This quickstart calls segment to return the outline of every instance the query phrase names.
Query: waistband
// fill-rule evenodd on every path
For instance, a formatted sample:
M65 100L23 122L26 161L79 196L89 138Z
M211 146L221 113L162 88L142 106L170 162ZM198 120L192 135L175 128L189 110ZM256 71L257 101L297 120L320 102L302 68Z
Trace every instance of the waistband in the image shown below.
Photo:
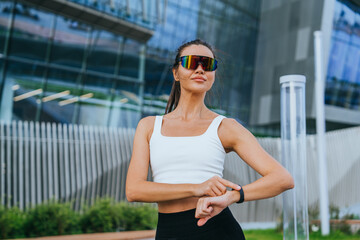
M197 234L203 234L212 232L217 229L224 229L224 226L230 225L234 223L238 224L237 223L232 214L229 208L227 207L220 213L207 221L205 225L201 227L197 226L197 222L199 219L195 217L196 209L192 209L184 211L173 213L158 213L157 237L159 237L155 239L168 239L165 237L177 236L182 237L189 236L193 236L191 239L196 239L194 236L198 236Z
M189 209L191 210L180 211L182 212L168 213L158 213L158 223L162 225L163 226L170 226L176 223L176 225L181 225L194 223L196 224L199 219L194 217L196 216L195 215L196 209ZM227 207L220 213L216 216L210 219L208 223L209 223L216 220L217 221L226 218L230 216L232 217L232 214L229 208Z
M179 212L171 213L158 213L159 220L161 220L165 222L180 221L188 221L194 219L195 219L196 208L192 209Z

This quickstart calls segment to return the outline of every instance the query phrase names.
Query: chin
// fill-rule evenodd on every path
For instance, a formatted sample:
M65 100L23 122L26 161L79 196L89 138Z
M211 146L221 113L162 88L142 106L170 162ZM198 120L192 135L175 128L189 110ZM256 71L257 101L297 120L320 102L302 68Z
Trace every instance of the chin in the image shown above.
M203 93L209 91L211 89L212 85L210 86L205 83L194 83L196 84L191 84L191 86L188 86L187 90L195 93Z
M205 93L209 91L211 89L209 88L192 88L188 89L189 92L196 93L200 94L201 93Z

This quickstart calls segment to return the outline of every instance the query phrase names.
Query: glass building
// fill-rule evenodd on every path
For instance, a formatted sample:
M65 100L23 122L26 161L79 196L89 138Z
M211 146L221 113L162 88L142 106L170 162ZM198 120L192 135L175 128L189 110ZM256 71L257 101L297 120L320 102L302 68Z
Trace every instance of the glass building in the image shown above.
M356 110L360 110L360 7L351 1L342 0L336 2L333 24L333 29L331 39L331 46L327 76L325 98L326 105L332 105L348 109Z
M207 104L214 110L222 114L233 117L244 123L248 122L251 100L251 93L257 33L259 18L260 0L253 1L217 0L213 1L197 0L167 0L148 1L140 0L129 1L121 0L94 0L44 1L35 5L30 0L0 1L0 105L0 116L2 121L8 122L14 120L36 121L135 128L140 118L148 115L163 114L173 81L171 67L176 48L184 42L198 38L204 39L215 47L216 55L220 62L215 85L208 95Z
M250 118L250 126L263 129L266 135L280 136L280 94L279 77L286 75L298 74L306 76L306 126L308 134L316 134L316 105L314 53L314 32L321 31L322 39L324 77L326 81L325 88L325 118L327 131L356 126L360 124L360 74L359 70L360 56L360 33L359 29L360 23L360 0L330 0L308 1L296 0L292 1L280 0L278 1L262 1L260 11L260 18L258 30L258 41L256 49L255 70L253 77Z

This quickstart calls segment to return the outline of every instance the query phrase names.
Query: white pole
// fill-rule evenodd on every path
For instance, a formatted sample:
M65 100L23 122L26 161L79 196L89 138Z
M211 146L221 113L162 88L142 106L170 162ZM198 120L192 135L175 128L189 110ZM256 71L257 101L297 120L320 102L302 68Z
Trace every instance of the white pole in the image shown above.
M322 39L322 35L321 31L315 31L314 34L315 75L316 107L316 120L317 142L317 151L319 162L319 176L320 198L320 213L321 227L322 235L329 235L330 230L329 219L329 210L328 187L327 171L326 156L325 133L324 100L324 81L325 81L322 68L323 66Z

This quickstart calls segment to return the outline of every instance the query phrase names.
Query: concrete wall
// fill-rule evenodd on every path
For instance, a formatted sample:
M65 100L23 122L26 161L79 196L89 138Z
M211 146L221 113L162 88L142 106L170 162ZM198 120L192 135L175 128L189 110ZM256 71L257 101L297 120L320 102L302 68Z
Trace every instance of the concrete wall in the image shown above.
M280 122L280 89L279 80L280 76L290 74L300 74L306 76L306 115L311 118L315 116L314 112L315 108L314 99L314 63L313 32L319 30L323 30L324 59L327 59L330 43L330 39L335 0L272 0L272 1L262 1L256 58L250 122L253 125L265 125ZM326 69L327 61L324 61L324 69Z

